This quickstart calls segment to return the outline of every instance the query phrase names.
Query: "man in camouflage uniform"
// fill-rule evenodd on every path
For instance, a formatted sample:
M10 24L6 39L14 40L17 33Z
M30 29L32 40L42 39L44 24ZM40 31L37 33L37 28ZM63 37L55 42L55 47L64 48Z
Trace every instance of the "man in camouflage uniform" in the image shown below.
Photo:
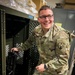
M41 7L38 13L38 22L41 24L36 27L35 28L32 33L32 34L28 39L21 47L17 48L12 48L11 50L17 51L20 50L26 50L31 47L33 42L35 42L38 49L40 55L39 62L35 69L36 69L34 75L67 75L68 69L68 63L70 48L70 36L68 32L60 27L56 26L54 23L54 17L52 9L49 6L45 5Z

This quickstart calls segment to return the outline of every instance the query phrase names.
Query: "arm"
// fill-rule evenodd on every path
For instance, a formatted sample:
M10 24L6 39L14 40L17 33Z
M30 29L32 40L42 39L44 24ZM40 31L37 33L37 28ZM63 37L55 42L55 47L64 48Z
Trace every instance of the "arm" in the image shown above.
M69 36L67 35L62 35L62 32L56 42L55 55L55 57L53 59L46 63L46 67L51 70L54 71L58 72L56 73L62 73L60 74L64 73L64 71L68 70L68 61L69 57L70 47Z
M60 73L62 71L60 70L65 71L67 68L68 70L68 62L69 56L70 46L69 39L65 38L61 38L57 40L55 54L55 58L54 56L53 60L51 60L48 62L44 64L39 64L41 65L36 66L36 69L40 72L42 72L46 70L50 69L50 72L52 70L53 72L53 70L58 72L56 73Z
M34 38L34 33L32 33L32 34L22 45L17 48L16 47L11 49L11 50L16 51L22 50L26 50L33 46L33 43L35 39Z
M33 45L33 43L35 39L33 34L22 44L23 45L19 47L19 49L24 50L26 50L32 47Z

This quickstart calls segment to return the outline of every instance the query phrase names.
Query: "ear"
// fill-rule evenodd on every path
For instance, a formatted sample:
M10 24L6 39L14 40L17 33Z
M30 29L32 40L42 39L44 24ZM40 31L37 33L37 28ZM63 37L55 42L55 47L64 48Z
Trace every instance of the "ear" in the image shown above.
M40 23L40 18L38 18L38 22Z

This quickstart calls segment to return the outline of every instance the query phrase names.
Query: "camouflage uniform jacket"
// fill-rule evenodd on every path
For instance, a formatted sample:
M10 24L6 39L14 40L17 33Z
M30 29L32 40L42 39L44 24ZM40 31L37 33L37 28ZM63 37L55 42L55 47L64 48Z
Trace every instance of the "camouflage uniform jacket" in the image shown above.
M43 63L47 65L46 66L48 69L45 71L50 75L65 75L65 73L68 69L68 61L69 57L70 47L69 35L61 28L55 25L44 35L43 36L43 32L41 26L42 25L38 25L33 31L32 34L28 39L22 46L21 48L24 50L26 50L31 47L33 42L35 41L40 55L39 64ZM44 75L43 73L42 75Z

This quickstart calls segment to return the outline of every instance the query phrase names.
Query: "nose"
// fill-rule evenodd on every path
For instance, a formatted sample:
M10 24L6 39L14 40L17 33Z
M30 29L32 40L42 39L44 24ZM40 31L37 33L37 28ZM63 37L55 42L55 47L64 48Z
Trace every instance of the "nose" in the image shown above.
M49 19L46 15L45 20L49 20Z

